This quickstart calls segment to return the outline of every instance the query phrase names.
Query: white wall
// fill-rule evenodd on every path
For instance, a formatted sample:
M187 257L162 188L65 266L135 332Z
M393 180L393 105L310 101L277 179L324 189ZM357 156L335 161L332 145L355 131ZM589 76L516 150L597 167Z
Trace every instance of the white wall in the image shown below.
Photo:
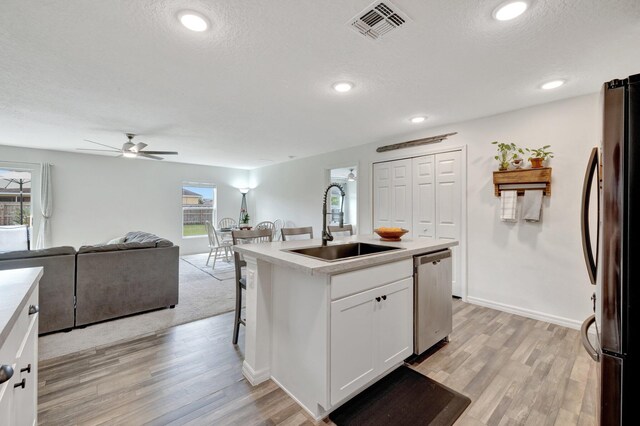
M77 247L84 244L93 244L106 241L134 230L141 230L153 233L170 240L181 247L181 255L207 251L207 238L182 238L181 188L184 181L216 184L218 196L218 218L229 216L237 219L241 201L241 195L237 188L247 186L249 175L247 170L183 164L161 161L136 160L54 151L0 146L0 162L27 162L35 165L23 164L25 168L34 167L39 170L37 163L48 162L53 164L53 213L51 221L52 245L71 245ZM34 229L38 230L39 214L39 179L34 185Z
M575 327L590 314L590 288L582 254L579 219L582 181L590 150L600 142L599 96L593 94L529 108L467 122L459 123L408 135L404 140L457 131L457 135L441 143L382 154L374 152L380 144L366 145L253 170L251 174L256 216L260 220L283 218L299 226L312 225L317 237L322 226L321 203L327 169L358 163L358 220L360 233L371 233L371 163L393 158L416 156L438 149L467 145L468 283L468 300ZM508 224L499 221L499 199L493 195L492 172L498 166L493 158L495 147L489 143L494 140L517 143L521 146L535 147L550 144L556 156L549 165L553 167L552 197L545 197L542 222Z

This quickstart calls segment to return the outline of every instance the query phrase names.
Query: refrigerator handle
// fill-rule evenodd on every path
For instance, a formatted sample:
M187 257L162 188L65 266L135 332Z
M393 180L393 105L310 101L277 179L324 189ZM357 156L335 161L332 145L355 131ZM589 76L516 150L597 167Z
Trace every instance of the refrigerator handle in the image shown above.
M591 153L583 184L581 222L581 229L583 249L586 264L590 280L592 284L596 285L597 267L596 260L597 256L597 252L594 254L591 244L591 235L589 223L589 210L591 194L591 187L595 176L597 180L595 183L598 195L598 218L597 223L599 228L599 217L600 213L599 198L598 153L598 148L594 147ZM596 229L596 251L598 246L599 233Z
M588 335L588 331L591 326L596 320L595 314L587 318L582 324L580 333L583 347L584 347L588 354L594 361L599 362L599 355L598 351L594 348L589 339Z

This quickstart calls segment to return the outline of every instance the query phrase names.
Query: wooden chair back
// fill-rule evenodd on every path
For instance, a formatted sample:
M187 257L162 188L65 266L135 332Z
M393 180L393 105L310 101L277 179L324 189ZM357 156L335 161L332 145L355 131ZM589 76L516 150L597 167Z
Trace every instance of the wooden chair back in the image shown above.
M336 234L345 233L349 232L348 233L349 237L353 235L353 227L350 223L341 227L337 225L329 225L328 228L332 235L339 236L341 236Z
M308 235L309 239L313 239L313 230L311 226L307 227L298 227L282 228L281 231L282 237L282 241L287 241L287 237L302 235Z
M271 242L273 238L272 231L269 229L257 229L253 230L232 230L232 237L233 245L257 243L267 242ZM234 261L235 265L236 281L239 282L241 275L241 267L247 265L241 254L234 250Z

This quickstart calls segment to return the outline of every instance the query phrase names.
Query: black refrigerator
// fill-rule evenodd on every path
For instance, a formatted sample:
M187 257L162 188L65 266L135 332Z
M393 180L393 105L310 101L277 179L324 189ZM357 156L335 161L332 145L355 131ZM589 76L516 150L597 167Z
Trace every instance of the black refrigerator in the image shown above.
M589 354L598 365L598 384L596 405L598 425L630 425L637 421L638 415L634 414L631 398L632 380L638 373L638 313L640 276L640 73L623 80L613 80L603 85L601 100L603 119L603 129L601 147L593 149L584 180L582 213L581 218L584 255L590 280L594 287L593 302L594 314L583 323L581 332L583 345Z

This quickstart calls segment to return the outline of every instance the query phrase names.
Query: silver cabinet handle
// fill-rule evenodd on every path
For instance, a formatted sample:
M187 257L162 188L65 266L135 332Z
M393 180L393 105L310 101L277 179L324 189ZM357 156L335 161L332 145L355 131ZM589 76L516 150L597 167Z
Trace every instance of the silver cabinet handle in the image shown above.
M28 314L31 315L35 314L39 312L39 306L37 305L30 305L29 307Z
M9 380L13 376L14 372L13 368L9 365L1 365L0 368L0 384L1 384Z
M590 341L588 337L588 331L591 325L596 321L595 314L587 318L583 323L581 327L581 338L583 346L589 355L594 361L599 362L599 354L597 350L593 346Z

